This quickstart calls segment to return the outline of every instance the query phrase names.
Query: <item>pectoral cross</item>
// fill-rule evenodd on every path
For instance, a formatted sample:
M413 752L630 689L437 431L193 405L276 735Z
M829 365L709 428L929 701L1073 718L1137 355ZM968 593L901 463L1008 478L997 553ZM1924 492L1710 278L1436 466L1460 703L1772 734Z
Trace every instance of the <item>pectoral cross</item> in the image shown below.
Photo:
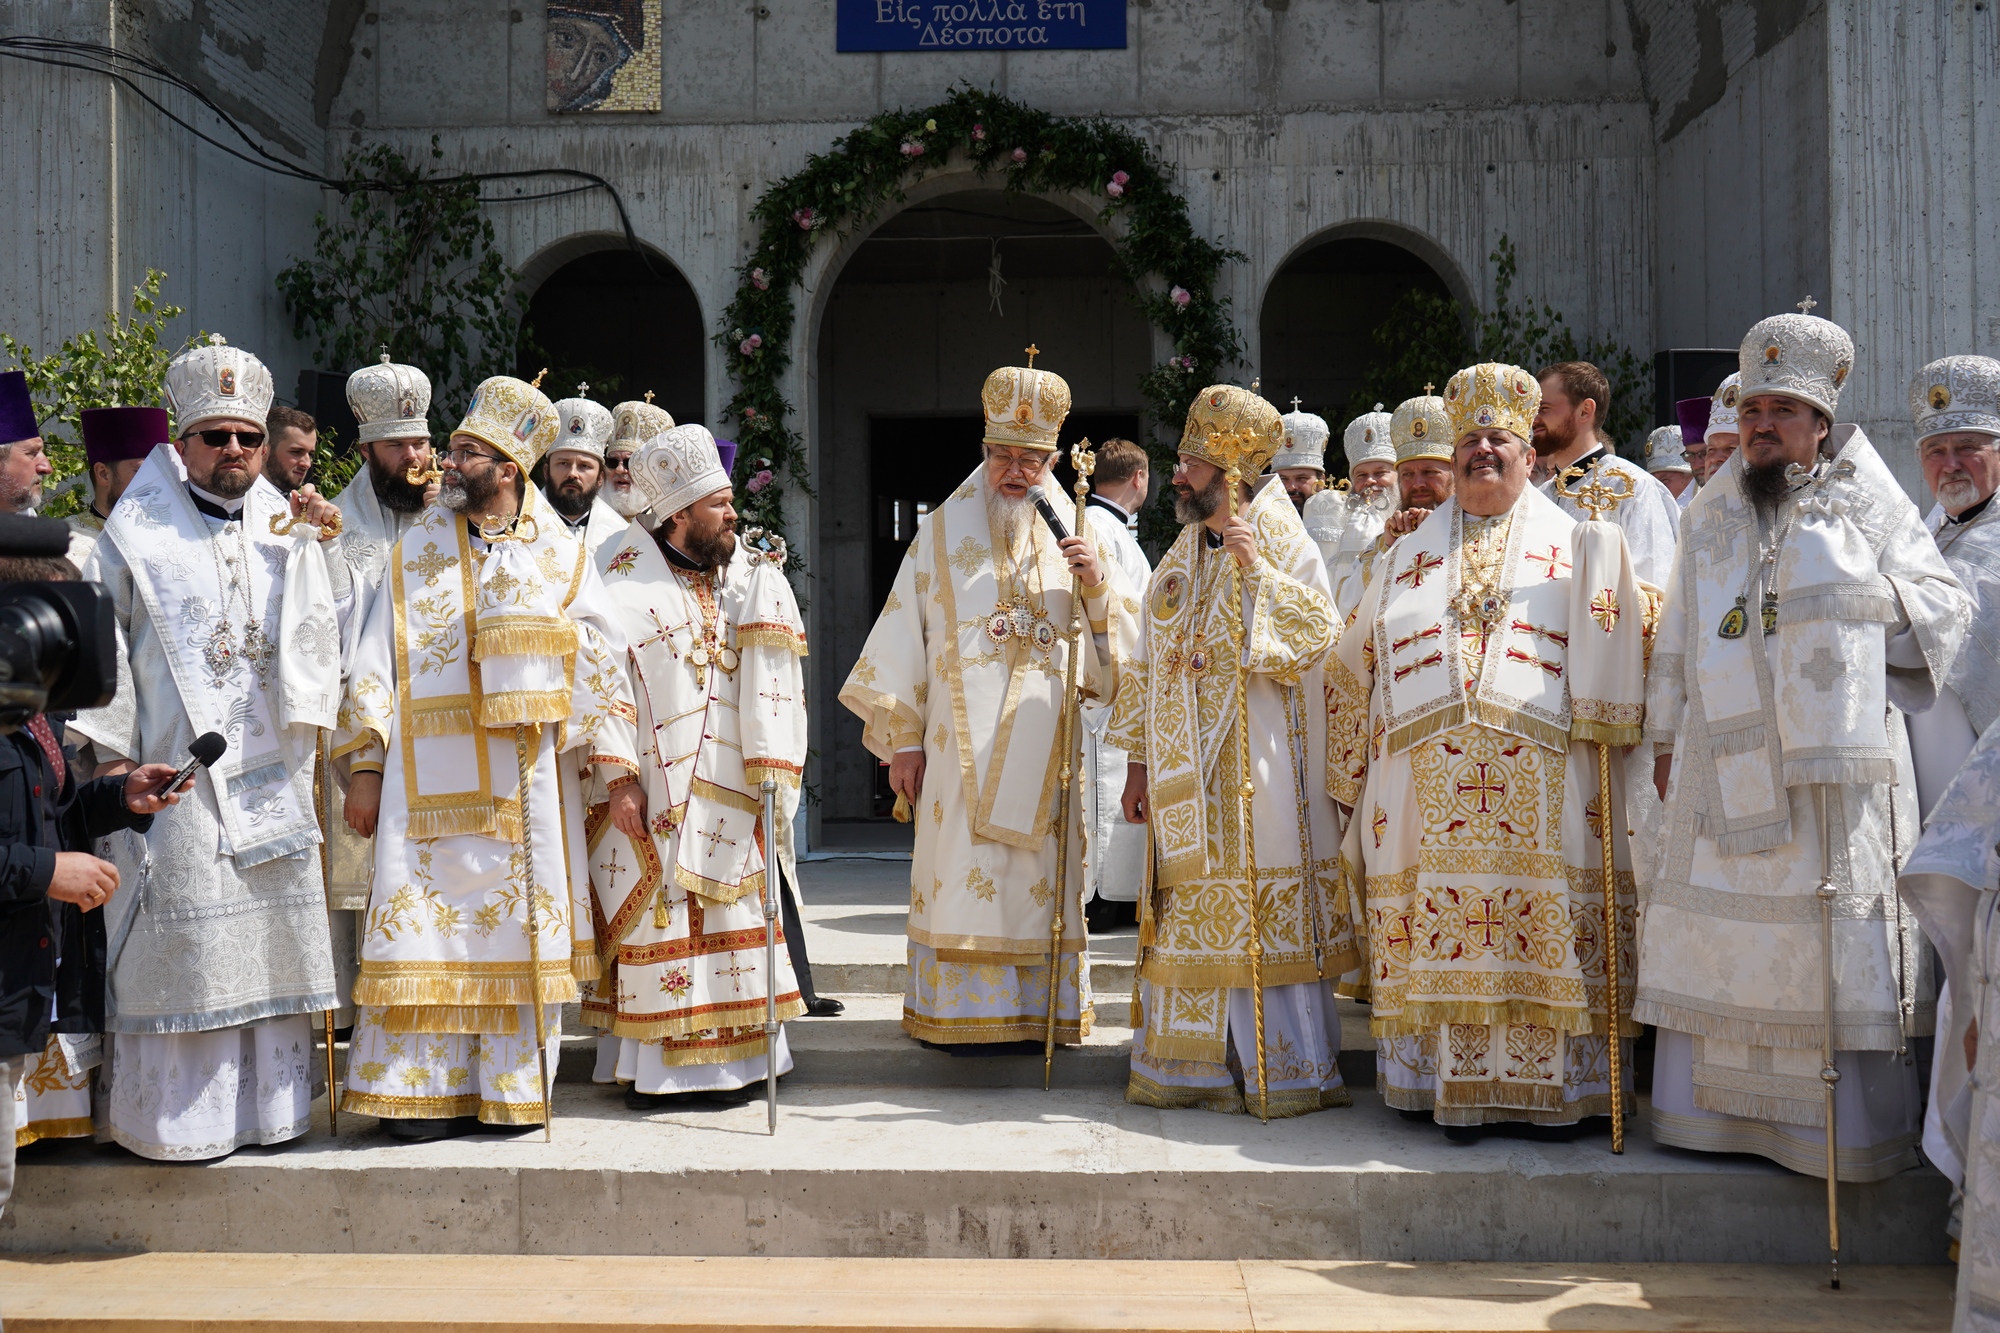
M719 815L717 825L714 830L698 830L699 836L709 839L709 854L713 856L719 844L737 845L738 840L723 836L724 820Z

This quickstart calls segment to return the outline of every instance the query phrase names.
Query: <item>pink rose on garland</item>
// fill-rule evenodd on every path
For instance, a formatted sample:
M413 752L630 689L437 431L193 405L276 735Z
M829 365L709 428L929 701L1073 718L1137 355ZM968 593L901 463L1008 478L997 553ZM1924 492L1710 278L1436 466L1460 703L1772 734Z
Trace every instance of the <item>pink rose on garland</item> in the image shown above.
M1169 295L1170 300L1176 307L1185 308L1190 304L1192 298L1190 292L1183 287L1176 285L1171 288Z
M1105 186L1105 193L1109 196L1114 198L1122 196L1124 192L1124 188L1122 184L1114 179Z
M971 137L974 142L983 142L986 137L986 132L983 123L975 123L971 132Z
M925 146L921 141L913 140L906 140L901 144L900 151L903 155L913 158L924 154Z
M768 290L770 286L770 277L762 267L753 268L750 276L751 282L758 290Z
M745 407L742 412L741 417L743 421L748 422L756 420L759 414L754 407Z
M753 333L739 344L739 349L744 356L753 355L762 345L761 335Z
M771 483L774 474L768 469L762 469L749 479L746 485L746 490L752 494L758 493Z
M804 230L811 230L817 225L817 221L814 209L808 207L797 210L793 215L795 222Z
M1028 156L1027 151L1023 148L1018 147L1013 150L1011 155L1012 159L1015 163L1026 163Z

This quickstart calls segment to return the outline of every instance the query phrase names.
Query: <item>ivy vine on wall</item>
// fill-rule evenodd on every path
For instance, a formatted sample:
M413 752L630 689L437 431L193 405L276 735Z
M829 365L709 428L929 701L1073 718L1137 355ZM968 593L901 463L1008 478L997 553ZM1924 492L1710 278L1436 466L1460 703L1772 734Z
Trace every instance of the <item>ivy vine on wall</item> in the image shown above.
M1172 339L1173 355L1144 375L1139 386L1154 427L1148 446L1158 470L1170 473L1179 428L1192 397L1243 355L1242 343L1214 283L1224 263L1244 257L1196 234L1167 167L1141 138L1104 120L1054 116L993 93L962 87L932 107L879 114L764 191L751 212L759 227L757 245L738 271L738 287L717 337L736 387L724 413L737 423L739 506L747 522L785 531L783 478L809 497L812 493L805 441L791 423L793 408L780 386L790 364L796 293L816 246L831 238L854 233L904 198L907 186L954 161L968 162L982 175L1000 177L1010 193L1084 192L1102 200L1100 223L1122 222L1112 231L1117 271L1132 283L1140 310ZM1147 518L1171 527L1171 510Z

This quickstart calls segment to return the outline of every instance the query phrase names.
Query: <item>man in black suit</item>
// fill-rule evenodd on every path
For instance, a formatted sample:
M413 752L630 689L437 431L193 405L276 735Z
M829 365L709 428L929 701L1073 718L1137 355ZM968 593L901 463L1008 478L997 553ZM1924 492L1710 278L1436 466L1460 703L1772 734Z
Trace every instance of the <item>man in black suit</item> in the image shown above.
M172 764L150 764L121 775L88 780L76 771L75 752L64 747L64 717L37 714L18 730L0 736L0 1210L12 1193L17 1124L15 1091L31 1061L52 1054L57 1034L102 1033L104 1016L106 934L100 909L119 887L116 867L85 850L94 840L125 828L145 833L154 814L180 797L160 790L175 774ZM0 556L0 582L74 580L77 571L62 557ZM60 535L61 524L46 520Z

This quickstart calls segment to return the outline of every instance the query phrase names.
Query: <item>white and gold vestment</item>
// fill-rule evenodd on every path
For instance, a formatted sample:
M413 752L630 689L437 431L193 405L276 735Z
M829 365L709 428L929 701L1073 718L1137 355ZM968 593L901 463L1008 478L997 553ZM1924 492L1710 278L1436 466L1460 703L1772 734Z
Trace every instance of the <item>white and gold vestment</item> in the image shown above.
M1259 561L1245 572L1200 523L1186 526L1155 572L1145 599L1140 648L1124 670L1109 735L1137 763L1146 763L1157 882L1142 913L1138 983L1140 1011L1127 1096L1132 1103L1238 1112L1258 1109L1251 939L1261 938L1270 1116L1296 1115L1349 1103L1337 1066L1339 1041L1330 983L1358 964L1354 935L1339 897L1337 813L1316 776L1325 741L1322 663L1338 633L1322 563L1283 485L1268 476L1244 514L1256 533ZM1255 789L1249 812L1257 877L1252 886L1246 861L1241 757L1246 753Z
M487 542L461 515L433 506L396 546L350 670L334 759L350 773L379 766L383 782L361 963L343 1109L394 1119L476 1116L490 1124L540 1121L532 1002L555 1014L599 968L592 933L581 780L592 766L603 780L637 771L623 632L584 549L531 486L527 488L515 539ZM530 762L527 821L535 862L528 866L516 747L520 723ZM531 976L526 904L531 881L536 892L540 972Z
M599 1048L599 1080L629 1082L644 1094L741 1088L766 1076L765 999L775 983L779 1022L804 1013L788 952L777 950L777 978L767 978L763 897L774 842L780 860L791 857L790 837L761 826L762 782L777 781L779 818L788 823L796 811L807 744L802 668L807 640L785 572L782 541L742 533L729 564L710 572L671 561L656 536L634 521L619 542L607 544L598 564L627 641L641 746L639 775L650 833L636 841L609 823L605 806L593 806L588 824L600 975L585 1000L584 1017L607 1033ZM781 1032L779 1071L791 1067Z
M908 932L911 979L902 1023L909 1034L940 1044L1040 1039L1045 1029L1056 865L1054 823L1058 768L1057 733L1063 707L1072 578L1053 538L1033 510L1024 508L1009 531L988 509L992 493L982 466L921 524L878 620L840 693L840 701L863 719L866 748L885 762L905 748L922 746L928 767L917 808ZM1099 551L1105 579L1084 596L1085 632L1079 637L1077 685L1086 698L1109 699L1137 632L1136 603L1109 555ZM1081 902L1083 840L1071 825L1056 1039L1074 1044L1088 1033L1091 1010ZM1081 783L1072 783L1070 820L1079 819Z

